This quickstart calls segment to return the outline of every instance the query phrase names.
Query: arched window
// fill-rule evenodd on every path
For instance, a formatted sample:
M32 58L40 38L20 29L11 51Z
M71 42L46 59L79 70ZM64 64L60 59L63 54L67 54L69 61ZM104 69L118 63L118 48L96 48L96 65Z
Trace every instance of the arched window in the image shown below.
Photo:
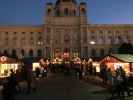
M92 57L95 57L96 55L96 50L94 49L92 49L91 52Z
M83 57L86 58L88 57L88 47L83 47Z
M38 57L42 57L42 50L40 49L37 50L37 55Z
M14 48L12 51L12 57L16 58L17 56L17 52Z
M123 39L123 43L128 43L129 37L128 36L124 36Z
M109 48L108 54L111 54L112 52L112 48Z
M76 16L76 10L73 10L73 16Z
M64 53L69 53L70 52L70 48L64 48Z
M122 39L123 38L119 35L118 37L119 43L120 44L123 42Z
M47 10L47 15L51 15L52 10L50 9Z
M45 48L46 52L46 58L51 58L51 48L49 47L47 47Z
M70 15L69 14L68 8L65 8L64 11L64 15L66 16Z
M25 56L25 52L23 48L21 51L21 55L24 56Z
M113 37L109 36L106 42L107 44L111 44L112 42L112 38Z
M66 43L70 43L70 36L67 34L65 34L64 37L64 42Z
M99 45L100 44L104 44L104 38L102 37L101 36L98 40Z
M81 14L84 16L86 16L86 12L85 8L82 8L81 10Z
M29 51L29 57L33 57L33 50L31 48Z
M101 57L104 56L105 51L103 50L105 49L101 49L100 51L100 55Z
M8 56L8 51L6 50L4 50L3 54L6 56Z
M60 16L60 12L58 8L55 13L56 16Z

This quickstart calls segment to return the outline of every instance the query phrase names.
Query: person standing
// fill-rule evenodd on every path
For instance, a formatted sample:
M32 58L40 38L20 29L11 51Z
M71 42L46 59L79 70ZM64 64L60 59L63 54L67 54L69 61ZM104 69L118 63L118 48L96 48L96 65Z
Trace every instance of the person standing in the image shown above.
M123 75L121 75L123 79L122 84L121 82L122 88L122 89L123 95L125 91L129 97L130 95L130 91L128 87L128 80L126 76L124 70L122 74Z
M9 77L7 79L6 83L4 83L2 91L2 99L5 100L15 100L16 87L17 83L15 74L13 70L11 69L10 71L11 73Z
M36 76L36 78L39 78L40 72L40 68L38 66L35 70Z
M103 84L107 84L107 66L106 65L102 65L101 68L100 72Z
M40 70L41 78L44 78L44 66L41 66Z
M46 66L44 68L44 75L46 79L47 77L48 70Z
M10 85L9 86L9 81L5 83L4 83L2 91L2 100L15 100L14 95L14 94Z
M111 85L112 84L112 80L113 76L110 68L108 69L107 70L107 76L108 84Z

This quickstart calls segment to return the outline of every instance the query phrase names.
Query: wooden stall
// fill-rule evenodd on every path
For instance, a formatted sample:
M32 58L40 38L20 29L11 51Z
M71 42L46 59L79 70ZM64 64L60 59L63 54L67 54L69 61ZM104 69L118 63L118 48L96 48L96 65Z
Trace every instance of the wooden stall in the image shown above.
M109 68L113 71L114 71L118 68L121 67L125 70L127 74L132 74L133 70L133 55L129 54L114 54L107 56L103 58L100 62L100 64L106 64L108 68Z
M12 58L7 57L5 56L1 56L0 59L0 78L4 77L8 77L10 75L10 71L11 69L15 72L18 68L19 66L19 62L20 64L19 60Z

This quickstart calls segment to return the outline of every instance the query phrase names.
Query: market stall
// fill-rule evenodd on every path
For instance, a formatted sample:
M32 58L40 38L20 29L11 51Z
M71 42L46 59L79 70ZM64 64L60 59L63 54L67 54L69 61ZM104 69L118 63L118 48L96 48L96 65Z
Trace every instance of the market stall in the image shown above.
M73 60L74 64L81 64L81 59L79 57L75 57Z
M63 62L63 60L59 58L56 58L52 60L52 64L62 64Z
M133 55L129 54L114 54L107 56L103 58L100 62L100 64L106 64L108 68L109 68L113 71L117 69L118 68L122 67L125 71L127 74L131 74L133 71Z
M43 65L43 67L48 67L50 63L50 61L48 60L44 60L43 58L39 60L32 63L32 70L35 71L37 67L38 68L40 69Z
M16 59L10 58L5 56L1 56L0 59L0 78L4 77L8 77L10 74L10 70L12 69L15 73L17 69L18 69L19 65L20 62Z
M73 64L73 68L79 69L80 67L81 69L81 59L78 57L76 57L72 60Z

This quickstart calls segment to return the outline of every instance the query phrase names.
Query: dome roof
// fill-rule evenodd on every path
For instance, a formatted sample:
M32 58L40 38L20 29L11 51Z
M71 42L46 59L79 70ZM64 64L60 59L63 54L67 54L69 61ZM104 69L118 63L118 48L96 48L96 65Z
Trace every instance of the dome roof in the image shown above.
M62 2L71 2L77 4L76 0L57 0L56 3L56 5L58 5Z

